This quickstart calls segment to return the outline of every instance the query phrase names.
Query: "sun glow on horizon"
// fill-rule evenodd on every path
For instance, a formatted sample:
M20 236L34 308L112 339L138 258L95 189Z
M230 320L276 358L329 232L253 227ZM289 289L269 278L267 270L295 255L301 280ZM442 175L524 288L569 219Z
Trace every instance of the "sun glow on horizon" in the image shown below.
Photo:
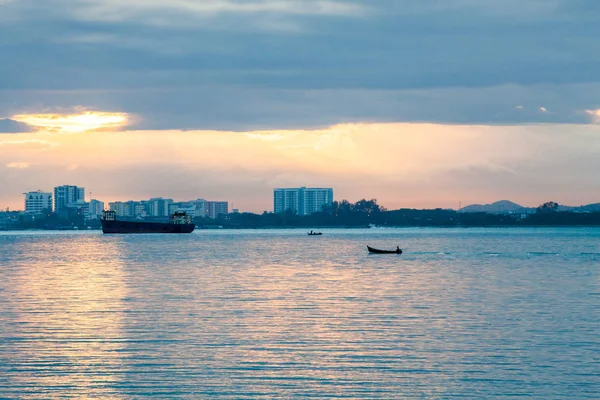
M100 130L113 130L121 128L127 125L130 121L130 117L127 113L88 111L84 111L79 113L69 114L47 113L49 114L21 114L10 117L15 121L24 123L37 129L38 130L59 133L77 133Z
M51 187L72 182L93 190L97 197L105 201L168 196L182 200L201 197L227 198L242 209L261 212L270 207L273 187L323 186L335 188L337 197L355 201L364 197L375 197L388 208L452 207L460 201L472 203L489 203L501 198L508 198L521 204L534 205L553 199L565 204L584 204L597 202L598 180L594 171L600 151L600 125L548 125L526 126L445 125L420 123L362 123L340 124L320 129L247 131L113 130L102 127L91 118L85 128L53 124L54 130L20 133L0 137L0 169L5 196L0 200L18 208L22 203L21 193L39 187Z

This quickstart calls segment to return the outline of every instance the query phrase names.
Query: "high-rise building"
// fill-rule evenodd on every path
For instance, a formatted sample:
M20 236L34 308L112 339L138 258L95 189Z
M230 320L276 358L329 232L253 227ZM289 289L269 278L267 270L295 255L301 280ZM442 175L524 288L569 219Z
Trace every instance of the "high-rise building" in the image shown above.
M38 190L39 191L24 193L25 199L25 212L32 214L41 214L46 211L52 211L52 194Z
M228 213L228 202L220 201L208 201L206 203L207 205L207 209L206 216L210 218L216 218L220 215L227 215Z
M333 204L333 188L301 188L303 192L301 198L299 214L302 215L308 215L317 212L322 211L324 206Z
M279 213L290 210L298 214L299 206L300 189L288 188L278 188L274 190L274 212Z
M323 206L332 204L334 200L333 192L333 188L310 188L303 187L299 188L278 188L274 189L274 213L280 213L289 210L294 212L302 216L314 213L322 210Z
M173 203L173 199L165 199L161 197L157 198L151 198L148 202L152 203L152 207L153 211L151 215L157 217L165 217L169 216L169 204Z
M120 201L116 201L118 202L113 202L109 203L109 210L115 212L117 216L121 217L126 216L125 211L125 203L124 203Z
M85 201L85 192L84 188L75 186L63 185L54 188L54 211L59 212L71 206L76 204L81 201Z
M101 201L95 199L91 199L88 206L86 217L86 219L90 220L99 219L102 215L103 210L104 212L104 203Z
M146 211L145 210L145 205L143 202L130 200L124 203L124 216L134 217L138 217L144 215Z
M207 203L208 203L206 200L202 199L198 199L196 200L192 200L187 203L190 203L195 208L193 217L199 217L203 218L207 216L208 207Z
M154 206L152 202L148 200L142 200L141 203L143 206L143 210L146 216L154 216Z

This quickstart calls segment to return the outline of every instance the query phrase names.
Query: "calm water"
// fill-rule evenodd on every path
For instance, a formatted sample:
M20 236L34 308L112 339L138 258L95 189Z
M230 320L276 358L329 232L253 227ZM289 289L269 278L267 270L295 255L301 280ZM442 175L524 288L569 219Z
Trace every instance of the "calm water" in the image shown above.
M472 398L600 398L600 229L374 229L370 230L324 230L324 237L308 237L304 230L274 231L202 231L189 235L148 235L104 236L96 232L70 233L0 233L0 398L207 398ZM398 244L407 251L402 255L367 255L366 244L391 249Z

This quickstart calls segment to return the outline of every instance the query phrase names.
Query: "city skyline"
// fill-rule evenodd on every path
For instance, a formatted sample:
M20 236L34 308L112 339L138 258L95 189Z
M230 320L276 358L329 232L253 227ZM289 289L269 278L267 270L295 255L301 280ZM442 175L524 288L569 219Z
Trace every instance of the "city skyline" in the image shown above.
M50 202L52 211L56 213L55 204L56 200L54 194L59 187L72 187L78 189L80 193L84 193L85 197L81 201L87 203L91 201L100 203L105 205L104 209L112 209L109 205L119 203L142 203L154 200L166 200L176 204L191 203L199 201L210 203L227 203L227 208L239 213L240 209L233 201L211 200L206 200L203 198L191 199L179 199L169 195L147 197L146 199L139 198L134 200L131 196L125 200L125 197L106 201L90 198L88 201L87 197L92 195L91 191L86 192L85 188L74 185L60 185L49 191L45 191L41 189L27 191L21 194L21 206L13 207L0 207L0 211L4 211L8 208L11 211L24 211L27 209L28 195L37 194L46 194L50 195ZM327 194L322 194L323 198L318 200L312 207L316 209L325 204L331 204L332 201L336 201L349 200L346 198L334 198L333 192L334 188L308 188L304 186L296 188L271 188L270 208L255 211L242 209L241 212L261 213L264 212L279 212L283 211L277 207L278 198L277 191L297 191L306 190L320 192L327 192ZM513 203L512 199L502 198L484 202L468 202L460 201L453 206L445 207L440 207L420 208L423 209L430 209L441 208L458 210L463 207L472 206L492 205L496 203L508 202ZM558 202L561 206L575 207L600 204L598 200L574 204L570 204ZM527 208L535 208L544 203L551 200L546 199L534 204L522 203L517 202L517 205ZM299 203L300 197L296 194L295 200L296 206L289 208L297 212L300 210ZM363 196L352 201L363 199L372 199L375 197ZM379 204L391 210L396 208L389 207L385 204L379 202ZM398 207L397 209L404 208L408 208L419 209L419 207ZM34 204L43 200L35 198ZM287 204L283 202L284 206L285 209ZM71 204L76 205L77 201ZM45 207L38 207L40 210Z
M115 211L117 216L134 217L142 217L146 216L157 217L166 217L171 215L176 211L185 211L192 216L216 218L219 214L229 214L229 201L223 201L207 200L199 198L193 200L175 201L171 198L156 197L142 200L118 200L106 203L97 199L91 198L93 193L89 192L89 201L86 196L85 188L74 185L60 185L47 192L40 189L23 193L24 209L13 209L13 211L23 211L28 214L41 215L50 212L66 216L74 213L85 215L85 219L98 219L102 214L103 210ZM6 210L0 208L0 212Z

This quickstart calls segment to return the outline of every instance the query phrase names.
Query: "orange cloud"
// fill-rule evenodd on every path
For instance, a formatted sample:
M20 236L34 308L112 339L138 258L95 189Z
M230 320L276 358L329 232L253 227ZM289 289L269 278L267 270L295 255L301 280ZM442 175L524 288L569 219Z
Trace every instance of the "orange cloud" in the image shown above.
M597 110L586 110L585 112L591 117L593 122L596 123L600 123L600 109L595 109Z
M30 164L25 162L10 162L12 163L7 163L6 166L7 168L22 169L29 168L30 166Z
M131 117L126 113L87 111L73 114L21 114L10 117L15 121L24 123L38 130L43 131L61 133L77 133L100 130L113 130L121 128L127 125Z
M207 187L212 187L214 197L226 197L243 208L268 209L272 187L306 185L332 185L338 196L356 200L364 196L376 197L388 207L433 205L448 206L458 198L475 202L488 202L507 197L533 204L545 200L547 195L537 194L546 184L558 193L577 193L577 199L587 197L589 191L597 190L597 178L593 172L600 154L599 125L480 126L396 123L358 123L338 125L316 130L281 130L246 132L216 131L87 131L64 135L24 133L18 135L24 144L47 136L56 144L34 154L29 149L14 145L6 147L0 140L0 166L20 160L35 160L35 169L11 169L11 176L18 176L5 191L16 194L31 190L31 186L77 183L95 192L98 197L106 201L143 197L139 192L185 198L203 197ZM261 205L252 206L249 199L252 195ZM563 175L567 176L562 187L558 183ZM20 204L20 198L15 198L14 204Z

